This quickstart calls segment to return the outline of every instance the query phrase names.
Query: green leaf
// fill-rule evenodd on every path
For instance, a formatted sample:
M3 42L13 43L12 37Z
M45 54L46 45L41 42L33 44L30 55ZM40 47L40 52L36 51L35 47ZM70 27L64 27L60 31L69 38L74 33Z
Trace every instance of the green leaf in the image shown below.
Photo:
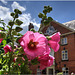
M43 17L43 14L41 13L39 13L38 17L41 18Z
M14 23L11 19L8 23L8 25L13 26L14 24Z
M50 23L53 19L50 17L48 17L48 21L49 19Z
M15 25L19 25L20 26L23 22L18 19L16 19L15 24Z
M45 15L44 14L42 18L43 20L47 19L47 16Z
M4 32L0 32L1 35L0 38L6 38L6 33Z
M3 43L3 47L7 44L6 40L3 40L2 43Z
M43 12L45 14L47 14L47 9L44 9Z
M22 34L20 33L18 33L17 36L22 36Z
M15 31L16 29L16 32L19 32L23 30L24 29L20 27L16 27Z
M47 6L44 6L44 8L47 8Z
M12 32L13 35L17 35L17 33L15 30L13 31Z
M0 29L0 30L4 30L1 26Z
M2 68L2 64L0 62L0 71Z
M30 31L33 31L35 33L36 32L34 28L31 28Z
M31 63L34 65L38 64L39 63L37 58L36 58L32 60L31 59Z
M18 18L18 14L15 14L15 18Z
M22 37L18 37L16 40L17 43L19 43L18 40Z
M13 18L15 14L13 12L10 14Z
M10 28L8 25L7 28Z
M19 10L18 9L14 9L14 12L17 13L18 13Z
M14 9L14 12L18 14L22 14L22 12L18 9Z
M49 25L50 21L48 20L44 20L44 22L43 22L45 26L48 25Z

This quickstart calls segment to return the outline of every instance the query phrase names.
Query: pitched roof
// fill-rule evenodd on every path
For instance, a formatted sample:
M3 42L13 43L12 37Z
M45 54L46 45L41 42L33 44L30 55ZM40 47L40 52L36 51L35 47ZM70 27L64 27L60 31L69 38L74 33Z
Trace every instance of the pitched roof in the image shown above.
M75 20L71 20L73 21L70 21L62 24L69 28L74 30L75 32Z

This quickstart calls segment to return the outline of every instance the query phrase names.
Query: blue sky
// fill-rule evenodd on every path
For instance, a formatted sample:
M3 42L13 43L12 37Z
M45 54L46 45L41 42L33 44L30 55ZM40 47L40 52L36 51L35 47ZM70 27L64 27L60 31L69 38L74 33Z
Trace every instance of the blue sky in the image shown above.
M39 27L41 19L39 17L38 19L38 14L43 11L44 6L48 6L48 5L52 7L53 9L50 14L49 12L47 15L51 17L55 20L59 22L59 23L63 23L73 20L75 20L75 1L23 1L25 0L21 1L13 1L15 0L9 1L1 0L0 3L0 15L1 13L0 18L4 19L6 23L7 23L9 19L13 19L8 15L10 15L10 11L11 13L15 8L19 8L23 13L20 17L19 19L23 21L24 22L22 26L23 27L28 26L28 25L31 21L35 26Z

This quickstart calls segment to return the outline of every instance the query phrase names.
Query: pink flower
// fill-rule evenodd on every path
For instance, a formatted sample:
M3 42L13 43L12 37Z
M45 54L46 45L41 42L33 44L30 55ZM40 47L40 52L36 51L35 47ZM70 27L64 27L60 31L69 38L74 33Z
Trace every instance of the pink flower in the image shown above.
M48 56L50 55L46 53L45 55L39 57L38 60L40 63L40 69L42 70L46 68L47 67L51 67L49 66L53 65L54 57L52 56Z
M17 58L14 58L13 62L15 63Z
M8 52L11 52L12 50L12 48L8 45L7 44L4 48L5 54Z
M22 57L23 61L25 61L24 57Z
M3 40L3 38L0 38L0 44Z
M21 64L18 64L19 67Z
M59 44L58 44L60 40L60 32L58 32L53 35L49 37L52 39L48 41L50 45L50 46L56 53L59 49Z
M1 38L0 39L0 44L3 40L3 38ZM0 37L1 37L1 33L0 35ZM1 29L0 31L1 32Z
M28 59L33 59L38 56L44 54L44 52L51 52L49 50L51 49L45 50L49 47L47 47L47 42L46 44L47 40L46 37L43 35L37 32L35 33L31 31L29 31L19 39L20 44L23 48L26 55L27 55Z
M1 38L0 39L0 44L3 40L3 38ZM0 35L0 37L1 37L1 33ZM1 29L0 31L1 32Z

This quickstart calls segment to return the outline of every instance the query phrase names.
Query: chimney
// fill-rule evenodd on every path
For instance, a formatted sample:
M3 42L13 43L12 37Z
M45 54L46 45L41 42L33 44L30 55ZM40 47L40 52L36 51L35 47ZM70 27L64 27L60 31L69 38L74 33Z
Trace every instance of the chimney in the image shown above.
M31 28L34 28L34 26L31 22L28 27L29 32Z

